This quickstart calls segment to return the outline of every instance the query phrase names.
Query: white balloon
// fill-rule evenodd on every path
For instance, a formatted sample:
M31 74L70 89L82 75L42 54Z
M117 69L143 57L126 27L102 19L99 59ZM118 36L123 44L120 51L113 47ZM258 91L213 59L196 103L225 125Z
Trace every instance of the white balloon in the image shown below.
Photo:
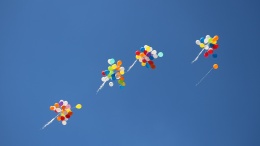
M198 45L200 45L201 42L198 40L197 40L194 42Z
M122 70L126 70L125 69L124 67L120 67L120 71Z
M149 45L144 45L145 50L148 46Z
M210 38L210 35L206 35L206 38Z
M110 80L109 79L106 75L105 80L106 81Z
M159 57L158 56L157 54L153 54L153 56L155 59Z
M62 121L62 123L64 126L68 123L66 121Z
M56 108L56 110L58 113L62 111L61 110L60 108Z
M154 50L150 53L152 54L156 54L157 52L158 51Z
M142 58L139 58L139 62L142 62Z
M112 59L108 59L107 63L108 61L108 64L110 64L110 60Z
M64 101L63 104L65 107L68 103L68 101Z
M148 61L150 60L149 57L145 56L145 60Z
M209 46L207 45L205 45L204 49L207 50L209 49Z
M152 46L151 48L150 46L150 51L148 52L152 52L153 50Z
M204 40L204 44L208 43L208 38L205 38Z
M105 81L105 77L102 77L101 80L103 83Z
M113 82L109 82L109 86L112 87L113 86Z

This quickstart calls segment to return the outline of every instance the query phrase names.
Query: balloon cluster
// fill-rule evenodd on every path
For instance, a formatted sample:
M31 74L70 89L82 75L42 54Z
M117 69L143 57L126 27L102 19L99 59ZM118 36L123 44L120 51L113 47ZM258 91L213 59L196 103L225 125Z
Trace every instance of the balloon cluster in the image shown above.
M66 125L68 120L73 114L72 110L71 109L71 105L67 102L69 101L65 101L61 100L57 103L56 103L52 106L50 106L50 110L51 110L59 114L57 117L57 120L62 122L63 125ZM77 104L76 107L77 109L81 109L82 105L81 104Z
M108 66L108 70L106 70L102 71L102 75L103 77L101 79L102 82L106 82L110 80L118 80L119 87L122 89L123 88L126 86L124 79L125 69L122 65L122 61L120 60L117 61L117 63L115 63L115 59L111 58L112 59L108 59L108 64L111 66ZM109 82L109 86L111 87L113 86L113 82Z
M213 54L213 55L212 55L213 58L217 58L217 54L214 54L212 53L214 53L214 50L218 49L218 45L217 42L219 38L216 34L212 39L210 36L211 35L206 35L205 39L203 36L200 40L196 40L196 44L200 46L200 48L204 49L207 51L204 53L204 57L207 58L209 55Z
M163 57L163 53L161 52L158 53L158 55L156 50L153 50L153 48L147 45L144 45L146 46L140 48L140 49L135 52L136 56L136 59L140 62L142 66L147 66L145 67L155 69L156 67L153 61L155 59L159 57Z

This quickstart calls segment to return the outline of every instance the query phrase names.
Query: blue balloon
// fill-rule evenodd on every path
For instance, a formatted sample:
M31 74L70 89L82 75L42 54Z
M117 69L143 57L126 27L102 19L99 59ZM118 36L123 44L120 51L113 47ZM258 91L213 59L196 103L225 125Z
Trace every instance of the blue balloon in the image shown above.
M211 48L215 45L213 44L211 44L210 42L209 48Z
M204 43L204 39L206 38L202 37L200 39L201 44L202 43Z
M149 59L152 60L155 58L152 56L150 56Z
M146 68L150 68L150 65L147 61L146 66Z
M140 50L142 52L144 52L145 48L143 47L141 47Z
M211 55L214 57L212 58L217 58L219 56L216 54Z
M124 89L124 86L119 85L119 87L120 89Z
M104 71L106 76L107 75L108 75L110 71L106 70Z

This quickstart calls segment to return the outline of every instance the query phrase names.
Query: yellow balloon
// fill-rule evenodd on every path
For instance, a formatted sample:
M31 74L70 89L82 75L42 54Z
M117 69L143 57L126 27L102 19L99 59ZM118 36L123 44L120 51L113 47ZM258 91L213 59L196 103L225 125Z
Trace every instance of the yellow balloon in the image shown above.
M200 45L200 48L204 48L205 46L202 42Z
M218 42L216 40L212 40L212 44L216 44Z
M143 62L142 61L141 65L144 66L147 64Z
M214 64L213 67L215 70L218 69L218 64Z
M115 64L114 65L113 63L112 68L114 71L117 67L117 65Z
M120 73L122 75L124 75L124 70L121 70Z
M149 52L150 52L151 49L150 46L146 46L145 50Z
M81 104L77 104L76 107L77 109L81 109L82 107L82 105Z
M138 55L136 55L136 59L140 59L140 56Z

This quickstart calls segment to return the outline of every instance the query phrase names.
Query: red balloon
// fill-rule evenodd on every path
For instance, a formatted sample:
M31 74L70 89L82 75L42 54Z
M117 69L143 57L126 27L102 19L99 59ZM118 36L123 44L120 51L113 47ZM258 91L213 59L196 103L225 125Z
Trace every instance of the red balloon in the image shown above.
M147 51L145 49L143 53L146 55L147 53Z
M140 55L140 51L136 51L135 53L136 55Z
M213 54L213 49L209 49L208 52L209 54Z
M102 75L105 76L105 72L103 71L102 70Z
M144 63L146 63L146 60L144 59L141 61Z
M204 57L206 57L207 58L209 54L210 53L206 52L204 53Z
M215 46L214 44L212 48L214 49L218 49L219 45L218 47L218 44L215 44Z
M65 117L63 116L61 116L61 121L65 120Z
M147 62L151 65L155 63L154 62L150 60Z
M70 117L71 116L67 114L65 117L69 119Z
M153 63L151 66L152 69L155 69L156 67Z

